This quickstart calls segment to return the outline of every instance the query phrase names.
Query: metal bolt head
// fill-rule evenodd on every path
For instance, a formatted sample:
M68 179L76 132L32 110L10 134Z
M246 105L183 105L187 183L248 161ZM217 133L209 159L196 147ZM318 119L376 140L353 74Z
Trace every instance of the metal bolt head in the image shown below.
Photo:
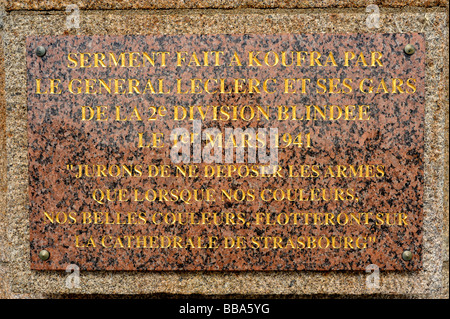
M411 260L413 256L411 251L406 250L406 251L403 252L402 255L403 260L408 261L410 261Z
M41 250L39 253L39 258L43 261L45 261L49 259L50 255L50 253L46 250Z
M42 57L46 54L46 50L45 47L41 46L39 46L35 49L37 50L35 51L37 56Z
M414 46L410 44L407 44L404 49L404 52L409 55L410 55L414 54L416 50Z

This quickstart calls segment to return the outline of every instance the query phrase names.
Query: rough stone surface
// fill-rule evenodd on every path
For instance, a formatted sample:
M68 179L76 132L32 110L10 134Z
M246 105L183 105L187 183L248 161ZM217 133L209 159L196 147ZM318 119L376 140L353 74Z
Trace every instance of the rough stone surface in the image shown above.
M444 61L448 51L448 23L446 10L437 8L425 9L406 8L401 10L381 10L380 29L369 29L365 23L367 15L363 10L355 12L304 10L274 10L261 12L250 10L219 12L198 10L180 13L169 12L162 14L132 11L114 12L82 12L80 29L65 30L65 14L52 12L42 13L11 12L7 15L3 32L3 43L5 59L6 137L8 179L6 219L6 238L8 243L2 247L8 270L2 273L2 281L11 286L14 293L73 294L189 294L222 295L226 294L281 295L349 295L376 294L380 296L448 297L448 262L444 262L446 251L444 220L448 220L444 199L445 179L445 120L448 109L448 87ZM26 89L25 36L32 35L74 34L115 34L246 33L287 33L291 32L307 33L330 32L424 32L427 47L426 70L425 143L424 237L423 271L409 273L381 272L381 288L368 290L365 285L366 274L345 272L263 272L216 273L200 272L163 272L141 273L119 272L81 272L81 289L70 289L65 286L66 272L39 272L30 270L29 257L29 232L27 187L28 183Z
M4 247L7 243L6 238L6 193L7 189L6 164L6 135L5 137L6 119L4 89L4 72L2 72L4 64L3 51L3 45L0 48L0 147L1 145L0 152L0 247ZM0 249L0 263L6 262L6 257L4 249Z
M441 94L440 100L445 101L443 105L445 117L445 126L444 130L445 134L445 157L444 164L446 168L450 167L449 158L449 148L450 150L449 141L449 102L449 58L450 50L445 50L445 55L443 73L443 81L447 89L442 91ZM447 263L447 272L448 274L449 251L449 169L445 170L444 187L444 223L443 232L444 244L443 248L444 254L443 260ZM449 22L448 7L447 7L447 26ZM447 46L450 47L449 39L447 37ZM448 282L447 284L447 294L448 292Z
M359 8L374 4L385 7L423 7L444 6L448 4L448 0L414 0L410 1L398 0L296 0L186 0L182 1L174 0L143 0L139 1L123 0L103 0L99 1L81 0L76 3L80 10L106 10L155 9L234 9L251 8L260 9L283 8L287 9L296 8ZM4 6L8 11L17 10L66 10L67 6L75 2L68 0L57 0L43 1L27 0L23 1L9 0L5 0Z

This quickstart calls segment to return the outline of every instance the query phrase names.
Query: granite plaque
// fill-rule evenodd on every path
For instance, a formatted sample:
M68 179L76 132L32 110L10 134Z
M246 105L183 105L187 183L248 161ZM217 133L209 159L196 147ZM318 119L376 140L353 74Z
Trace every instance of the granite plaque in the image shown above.
M38 270L63 270L75 263L82 270L362 270L373 264L384 270L417 270L422 268L422 231L425 74L425 47L423 34L406 34L326 34L97 36L48 36L27 38L28 122L30 233L31 268ZM49 259L39 257L42 251L49 252Z

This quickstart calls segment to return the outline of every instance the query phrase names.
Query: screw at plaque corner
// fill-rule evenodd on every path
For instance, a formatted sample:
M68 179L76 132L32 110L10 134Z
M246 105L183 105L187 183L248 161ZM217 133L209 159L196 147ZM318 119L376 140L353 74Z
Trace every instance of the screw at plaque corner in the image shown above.
M403 252L402 255L403 260L408 261L410 261L411 260L413 256L411 251L406 250L406 251Z
M404 49L404 52L409 55L410 55L414 54L416 50L414 46L410 44L407 44Z
M46 250L41 250L39 253L39 258L43 261L45 261L49 259L50 255L50 253Z
M38 46L36 49L36 55L40 57L42 57L46 54L46 50L45 47L41 46Z

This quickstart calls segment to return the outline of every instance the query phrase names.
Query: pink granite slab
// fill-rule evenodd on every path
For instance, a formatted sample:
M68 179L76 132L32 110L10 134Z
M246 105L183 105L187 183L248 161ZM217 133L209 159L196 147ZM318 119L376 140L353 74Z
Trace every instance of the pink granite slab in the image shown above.
M27 38L28 93L28 134L31 268L38 270L63 270L70 264L76 264L83 270L362 270L372 263L384 270L419 270L422 266L423 183L425 67L425 42L422 34L289 34L285 35L187 35L165 36L52 36ZM279 166L317 165L322 168L328 165L384 165L385 175L379 178L335 178L320 176L316 178L262 177L233 178L137 177L74 177L75 170L69 170L70 165L138 165L174 165L169 158L170 147L138 149L137 132L163 132L167 144L170 132L177 127L192 130L192 121L173 121L173 105L272 105L310 105L369 105L371 119L367 121L277 121L275 111L269 121L202 121L203 128L215 127L223 131L227 127L278 128L280 133L310 132L312 137L312 148L286 148L279 151ZM206 78L226 78L226 87L231 88L231 78L310 78L312 83L321 78L350 78L356 83L365 78L373 79L376 88L380 79L415 79L416 92L412 93L380 94L362 94L355 85L351 94L318 94L313 88L306 94L284 94L281 80L275 86L277 93L245 94L71 94L67 89L70 79L110 79L137 79L142 82L163 78L173 92L176 88L175 79ZM93 189L123 189L144 191L150 189L213 189L218 193L223 189L255 189L257 194L264 189L354 189L358 201L261 201L200 201L187 204L180 201L137 202L133 201L98 203L91 196ZM175 51L224 51L223 60L228 62L235 50L242 58L250 51L317 51L328 54L332 50L338 66L311 67L307 66L283 67L280 62L274 67L254 67L240 66L176 67ZM128 212L192 214L197 217L204 213L243 214L247 223L234 225L190 225L170 224L116 225L49 222L43 212L80 214L84 212L106 212L114 216ZM67 53L88 52L148 52L170 51L166 67L68 68ZM367 225L257 225L255 220L258 213L285 214L336 214L347 213L371 212ZM105 105L130 110L137 106L142 111L153 105L168 106L167 116L156 121L105 122L81 121L82 105L90 106ZM200 239L204 245L212 235L218 238L218 248L138 248L132 243L130 247L106 248L101 245L102 238L110 246L110 239L125 236L161 236ZM249 243L252 238L281 237L283 248L225 248L224 236L235 238L240 235ZM343 66L344 51L364 52L368 58L371 51L382 51L383 67ZM342 240L341 248L333 249L322 239L322 248L291 247L285 244L288 238L299 238L334 238ZM376 226L376 214L407 214L408 225ZM62 94L36 94L36 79L42 79L42 92L50 79L61 79ZM367 241L367 248L344 247L344 237L351 238L364 237ZM406 55L403 50L406 44L413 44L417 50L413 55ZM44 249L50 252L50 258L43 262L37 254ZM47 49L46 56L38 57L34 50L41 45ZM413 260L403 261L402 251L412 251ZM90 236L95 241L96 247L86 245ZM198 163L199 170L204 169L206 163ZM149 112L143 112L143 117L147 120ZM80 246L76 248L76 235Z

